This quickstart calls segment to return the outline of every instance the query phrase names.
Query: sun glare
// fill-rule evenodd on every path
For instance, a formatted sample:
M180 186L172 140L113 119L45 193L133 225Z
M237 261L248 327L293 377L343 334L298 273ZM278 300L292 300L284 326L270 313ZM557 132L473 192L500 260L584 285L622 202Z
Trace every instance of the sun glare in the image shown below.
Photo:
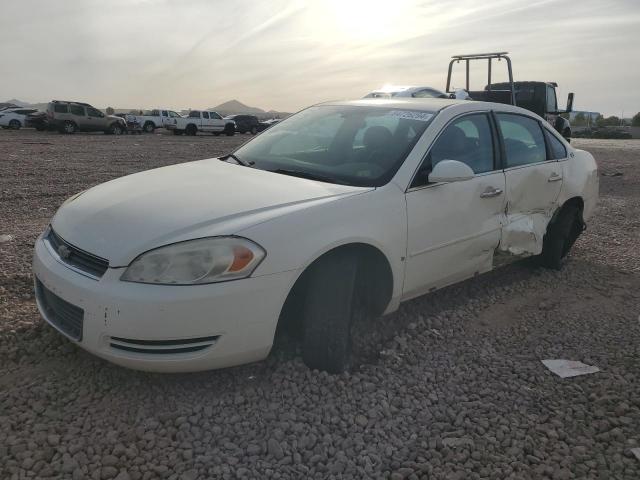
M329 15L342 36L353 41L367 41L386 40L395 36L401 29L400 21L409 3L409 0L396 0L392 2L387 0L329 0L324 4L328 10Z

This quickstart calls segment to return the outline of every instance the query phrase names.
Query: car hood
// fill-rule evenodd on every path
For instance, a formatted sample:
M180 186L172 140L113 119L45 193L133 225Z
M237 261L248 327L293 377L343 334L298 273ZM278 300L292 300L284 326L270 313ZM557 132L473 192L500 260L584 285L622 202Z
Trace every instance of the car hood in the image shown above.
M94 255L108 259L111 267L126 266L141 253L160 246L189 239L221 235L232 235L258 223L310 206L370 190L370 188L344 186L283 175L232 164L214 158L160 168L123 177L94 187L62 205L52 220L52 226L58 235L71 244Z

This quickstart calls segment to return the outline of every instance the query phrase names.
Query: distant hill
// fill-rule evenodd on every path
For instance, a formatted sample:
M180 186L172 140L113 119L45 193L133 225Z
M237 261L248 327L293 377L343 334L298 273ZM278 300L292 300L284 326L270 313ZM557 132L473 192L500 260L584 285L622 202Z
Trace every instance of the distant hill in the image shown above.
M224 116L236 114L243 114L254 115L261 119L282 118L289 116L292 113L284 112L279 112L272 110L266 111L260 108L248 106L239 101L234 99L223 103L217 106L210 108L210 110L214 110Z
M12 99L5 102L0 102L0 108L14 105L18 107L25 107L34 108L42 111L46 110L47 103L33 103L26 102L16 99Z

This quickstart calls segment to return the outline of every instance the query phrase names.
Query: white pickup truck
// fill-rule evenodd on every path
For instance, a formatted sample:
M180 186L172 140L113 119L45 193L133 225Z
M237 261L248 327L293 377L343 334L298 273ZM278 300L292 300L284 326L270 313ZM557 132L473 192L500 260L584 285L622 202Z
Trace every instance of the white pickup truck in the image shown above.
M141 126L144 131L151 134L157 128L166 127L167 122L174 119L181 118L181 115L174 111L163 109L154 109L149 111L145 111L143 115L135 115L135 119Z
M175 135L196 135L198 131L212 133L219 136L222 133L232 137L235 133L235 124L232 120L224 119L217 112L209 110L192 110L186 117L172 118L165 124L165 128L172 130Z

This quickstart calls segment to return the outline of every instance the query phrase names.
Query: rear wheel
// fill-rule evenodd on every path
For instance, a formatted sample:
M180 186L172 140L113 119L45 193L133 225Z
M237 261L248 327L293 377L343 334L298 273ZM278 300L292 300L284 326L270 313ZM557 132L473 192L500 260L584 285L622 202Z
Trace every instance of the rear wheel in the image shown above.
M77 131L77 127L75 123L71 121L65 121L60 129L61 133L69 134L73 134Z
M197 132L197 127L194 125L188 125L185 131L186 134L191 136L195 136Z
M258 130L256 126L252 126L250 131L252 135L256 135L258 132Z
M19 120L14 119L9 122L9 127L12 129L18 130L21 128L21 124Z
M146 133L153 133L155 129L156 128L154 123L150 121L148 121L144 124L143 129Z
M354 315L359 307L355 300L357 271L358 264L357 258L348 252L339 251L329 255L312 268L304 308L303 359L308 367L335 373L342 372L349 364L351 348L351 326Z
M570 205L562 208L558 214L549 225L543 240L543 248L542 252L539 256L539 262L543 267L559 270L562 266L564 259L577 239L584 229L584 224L580 210L574 205Z

